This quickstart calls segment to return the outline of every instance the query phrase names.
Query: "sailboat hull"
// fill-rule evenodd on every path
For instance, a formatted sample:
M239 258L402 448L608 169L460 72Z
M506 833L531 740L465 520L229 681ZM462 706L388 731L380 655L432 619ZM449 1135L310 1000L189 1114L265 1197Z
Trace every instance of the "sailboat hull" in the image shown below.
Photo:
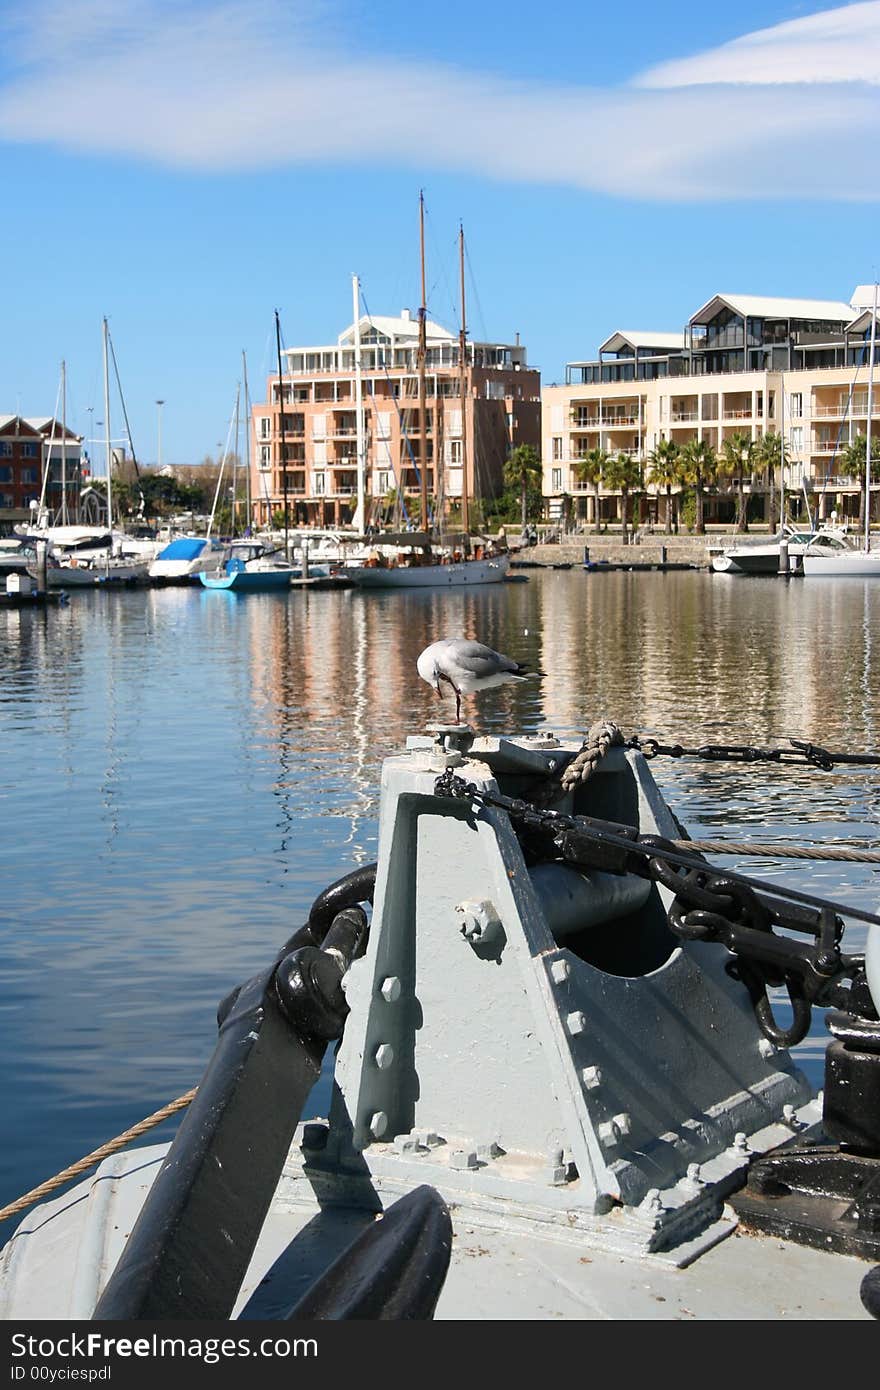
M344 567L340 572L360 589L383 589L425 587L456 587L500 582L505 579L509 566L508 556L486 560L473 560L456 563L385 567L356 566Z

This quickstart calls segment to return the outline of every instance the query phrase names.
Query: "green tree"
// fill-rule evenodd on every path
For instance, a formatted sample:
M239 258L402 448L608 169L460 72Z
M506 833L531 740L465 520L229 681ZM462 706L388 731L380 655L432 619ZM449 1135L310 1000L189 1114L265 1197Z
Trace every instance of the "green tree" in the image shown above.
M780 527L785 523L783 496L784 492L784 468L790 461L788 452L784 447L782 436L774 432L767 432L756 441L754 455L755 463L765 471L769 489L768 522L771 533L775 530L776 500L776 470L780 468Z
M579 482L589 484L593 486L594 516L594 532L599 533L601 529L599 491L605 467L609 459L609 454L604 450L598 447L593 447L584 455L576 459L573 464L573 469Z
M523 444L513 448L504 463L503 476L506 485L519 488L521 500L521 520L523 533L525 532L528 519L528 491L540 490L542 473L540 457L532 445Z
M866 484L867 436L859 433L841 452L840 456L842 468L845 475L858 478L860 489L859 527L864 530L866 514ZM875 471L875 466L880 467L880 438L874 436L871 443L871 471Z
M641 481L641 466L638 460L623 452L620 452L607 460L604 471L604 479L607 487L620 492L621 496L622 524L622 533L625 544L628 536L628 500L630 491L637 488Z
M672 486L680 482L679 445L674 441L662 438L648 457L649 476L656 485L664 487L666 496L665 517L665 533L669 534L673 531L672 516L673 512L672 497Z
M704 508L703 501L704 488L714 482L717 476L717 458L708 441L693 439L686 442L681 448L679 454L679 462L682 480L694 487L695 493L695 514L694 531L699 534L705 534Z
M737 484L737 514L735 528L737 532L748 532L749 528L745 497L745 478L753 473L755 461L755 443L746 431L736 431L723 442L720 466L723 475L735 480Z

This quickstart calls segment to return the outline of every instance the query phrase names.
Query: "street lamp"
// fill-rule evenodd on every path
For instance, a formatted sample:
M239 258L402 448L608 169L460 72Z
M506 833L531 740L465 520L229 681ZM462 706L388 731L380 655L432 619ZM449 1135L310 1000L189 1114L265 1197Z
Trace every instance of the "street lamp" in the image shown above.
M162 464L162 445L161 422L161 409L165 402L162 398L155 401L157 408L157 470L161 470Z

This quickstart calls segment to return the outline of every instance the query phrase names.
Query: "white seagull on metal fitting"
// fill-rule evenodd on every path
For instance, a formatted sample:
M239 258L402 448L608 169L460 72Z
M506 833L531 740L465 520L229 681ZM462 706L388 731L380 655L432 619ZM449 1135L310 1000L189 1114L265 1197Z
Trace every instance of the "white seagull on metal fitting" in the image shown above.
M540 676L543 672L529 672L525 666L477 641L459 638L447 638L432 643L418 656L417 667L419 675L436 690L438 696L442 695L442 684L446 684L454 691L456 700L456 723L460 722L461 696L526 678L531 675Z

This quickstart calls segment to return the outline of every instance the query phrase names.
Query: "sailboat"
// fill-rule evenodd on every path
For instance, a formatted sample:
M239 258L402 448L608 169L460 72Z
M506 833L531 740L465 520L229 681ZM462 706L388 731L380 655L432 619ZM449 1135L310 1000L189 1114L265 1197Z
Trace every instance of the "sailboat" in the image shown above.
M509 567L509 556L480 546L470 555L466 445L467 365L463 228L459 228L459 249L461 305L461 324L459 336L459 371L461 415L462 473L462 519L463 547L459 549L437 544L434 535L427 530L420 533L382 534L376 538L377 544L364 563L342 566L341 573L361 589L429 587L455 587L504 581ZM424 237L424 199L420 193L421 298L417 359L419 390L421 515L424 521L428 515L425 379L426 351L426 311ZM359 298L355 294L355 366L359 384L360 367ZM359 469L358 508L362 515L364 455L360 445L363 426L359 423L358 463ZM358 385L358 416L362 415Z
M39 534L50 542L52 550L46 572L46 583L49 588L86 588L130 586L147 581L150 558L142 554L124 554L126 535L113 529L111 474L113 457L110 418L109 353L109 327L105 316L102 327L105 420L106 480L106 526L88 527L66 524L66 500L62 506L62 525L53 527L46 524L41 527ZM47 520L45 511L41 508L41 519ZM66 436L66 420L63 425L63 436ZM63 459L63 477L66 471L66 464Z
M801 563L804 577L818 577L857 578L880 577L880 551L871 551L870 524L870 503L873 395L873 389L878 301L878 286L875 281L874 290L869 355L865 463L865 498L864 543L862 547L848 547L822 552L809 546L804 552Z

